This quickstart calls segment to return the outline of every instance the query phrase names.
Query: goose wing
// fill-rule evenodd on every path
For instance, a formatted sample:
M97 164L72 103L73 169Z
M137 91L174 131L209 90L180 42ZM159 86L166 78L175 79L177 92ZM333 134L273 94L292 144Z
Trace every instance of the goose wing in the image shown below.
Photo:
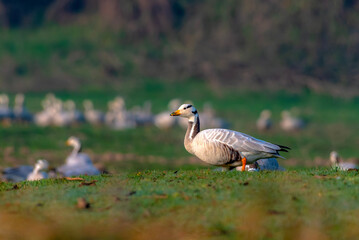
M7 168L3 170L2 175L3 173L3 178L7 181L13 182L17 182L21 181L26 180L27 176L33 171L33 166L21 165L22 166L11 168Z
M207 141L215 143L220 143L228 146L240 152L254 152L252 153L263 152L278 155L278 151L285 150L286 147L281 146L270 143L253 137L243 133L225 129L208 129L201 132Z

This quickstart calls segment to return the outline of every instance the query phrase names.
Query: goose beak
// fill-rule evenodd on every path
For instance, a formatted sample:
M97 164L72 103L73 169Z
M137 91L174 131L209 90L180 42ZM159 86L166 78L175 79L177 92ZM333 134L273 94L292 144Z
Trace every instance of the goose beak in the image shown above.
M69 140L67 140L66 143L67 146L70 146L71 145Z
M179 116L180 114L180 110L177 110L173 112L169 115L172 116Z

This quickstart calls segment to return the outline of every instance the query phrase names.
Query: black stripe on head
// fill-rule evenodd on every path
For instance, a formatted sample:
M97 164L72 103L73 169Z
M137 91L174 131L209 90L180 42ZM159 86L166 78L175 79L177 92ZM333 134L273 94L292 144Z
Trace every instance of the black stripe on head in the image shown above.
M190 105L188 105L185 107L183 108L186 109L192 107L192 105L188 104Z
M192 111L193 114L197 114L198 113L196 109L195 111Z

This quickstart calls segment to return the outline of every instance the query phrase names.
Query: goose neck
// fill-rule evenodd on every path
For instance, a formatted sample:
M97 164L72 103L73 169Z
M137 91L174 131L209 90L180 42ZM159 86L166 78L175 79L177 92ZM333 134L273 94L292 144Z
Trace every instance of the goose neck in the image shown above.
M82 148L81 149L81 144L78 144L74 145L74 147L72 153L74 155L76 155L81 152Z
M188 125L185 137L185 146L188 152L192 153L191 144L193 140L200 131L200 123L198 114L196 114L193 119L189 119L188 124Z
M39 165L35 165L35 166L33 170L33 174L38 174L39 172L41 167Z

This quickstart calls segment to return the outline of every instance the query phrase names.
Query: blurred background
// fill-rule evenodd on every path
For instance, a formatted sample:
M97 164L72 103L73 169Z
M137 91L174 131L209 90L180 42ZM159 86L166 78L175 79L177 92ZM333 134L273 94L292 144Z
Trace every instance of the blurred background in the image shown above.
M47 93L52 92L61 100L73 100L78 110L84 112L83 101L90 98L94 107L105 114L108 109L108 102L119 96L123 98L129 113L148 110L153 120L160 112L176 110L167 106L171 99L178 98L182 101L191 101L201 111L207 106L212 106L212 113L227 122L231 129L244 132L269 141L289 146L293 149L284 165L325 165L330 151L336 150L346 158L359 158L358 120L359 114L359 1L353 0L324 1L292 0L261 1L257 0L240 1L200 0L35 0L0 0L0 91L9 95L9 108L13 107L16 93L24 93L28 110L34 115L45 109L41 103ZM157 167L171 168L202 163L189 156L183 146L184 129L174 125L165 130L150 124L138 127L120 129L101 125L94 126L89 123L59 126L17 123L6 121L1 125L0 148L2 166L24 163L32 163L41 156L56 164L61 162L70 151L63 145L68 136L77 135L83 140L84 150L90 153L95 162L102 162L109 166L124 166L135 169ZM286 131L280 124L283 110L287 110L304 124L302 128ZM272 127L264 132L255 125L263 109L271 110Z

